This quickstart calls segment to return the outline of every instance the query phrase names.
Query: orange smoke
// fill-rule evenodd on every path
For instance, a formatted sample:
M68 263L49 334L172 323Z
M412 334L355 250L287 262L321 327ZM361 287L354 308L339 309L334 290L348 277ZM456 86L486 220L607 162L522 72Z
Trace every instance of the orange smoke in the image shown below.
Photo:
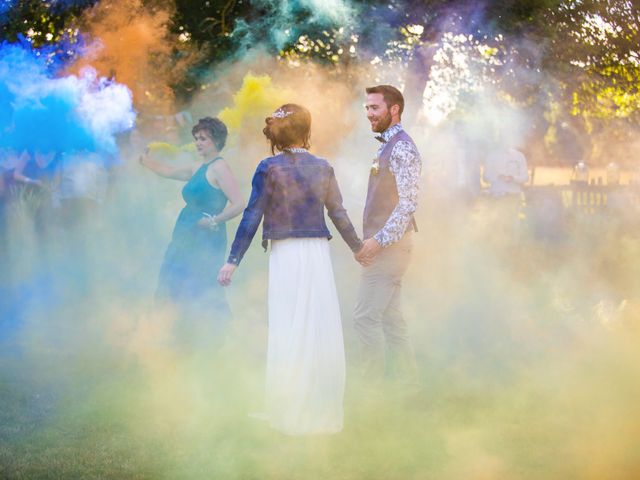
M114 0L103 0L83 14L81 22L83 31L89 34L93 42L85 55L69 68L70 73L76 73L84 67L91 66L97 70L99 75L109 77L114 76L118 82L126 84L133 93L134 104L139 111L150 114L169 114L173 109L174 93L170 85L175 85L183 78L188 67L198 60L199 55L195 48L180 42L177 36L169 30L170 21L174 8L171 1L156 4L154 7L146 7L141 0L132 0L125 2ZM180 55L175 55L175 49L180 51Z

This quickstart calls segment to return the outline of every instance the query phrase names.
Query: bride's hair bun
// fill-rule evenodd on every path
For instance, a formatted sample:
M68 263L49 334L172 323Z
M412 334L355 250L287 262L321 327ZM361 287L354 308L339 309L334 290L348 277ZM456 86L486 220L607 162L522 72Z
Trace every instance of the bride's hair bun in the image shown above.
M281 151L293 145L299 144L308 149L310 145L311 116L309 112L305 107L295 104L285 104L280 107L269 117L265 119L266 125L263 130L264 135L271 142L271 150L274 155L276 150Z

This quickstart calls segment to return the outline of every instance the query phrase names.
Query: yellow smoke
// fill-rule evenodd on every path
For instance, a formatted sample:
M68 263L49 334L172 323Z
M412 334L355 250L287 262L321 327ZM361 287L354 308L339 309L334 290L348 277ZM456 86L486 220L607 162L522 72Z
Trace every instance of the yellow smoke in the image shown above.
M233 97L233 106L225 108L219 113L218 117L227 125L230 130L239 130L243 124L248 120L261 120L267 116L280 105L287 103L287 97L289 93L287 89L277 88L273 85L271 77L264 75L258 76L248 73L243 79L242 86Z
M191 156L196 153L195 144L191 143L179 146L164 142L150 142L147 147L148 150L151 155L167 160L173 161L186 156Z
M343 145L342 141L353 131L359 119L366 119L361 110L356 111L352 106L360 103L363 97L364 88L357 83L347 84L339 78L332 77L313 65L302 65L294 76L290 69L272 59L263 59L250 64L251 71L260 71L260 74L246 73L249 69L248 65L241 62L231 67L227 73L217 79L216 89L210 89L203 95L197 97L192 104L200 106L215 102L209 96L216 92L233 91L233 101L226 100L228 107L221 110L218 117L226 123L233 135L230 145L242 145L244 158L256 159L269 153L268 143L262 134L264 118L268 116L278 107L287 103L294 103L304 106L310 111L312 119L311 134L311 151L332 161L339 160L336 156ZM252 170L255 165L251 160L248 169ZM222 106L226 102L218 102Z
M195 145L192 143L187 143L179 147L170 144L165 142L151 142L147 147L151 153L157 153L163 155L174 155L176 156L182 153L195 153L196 149Z

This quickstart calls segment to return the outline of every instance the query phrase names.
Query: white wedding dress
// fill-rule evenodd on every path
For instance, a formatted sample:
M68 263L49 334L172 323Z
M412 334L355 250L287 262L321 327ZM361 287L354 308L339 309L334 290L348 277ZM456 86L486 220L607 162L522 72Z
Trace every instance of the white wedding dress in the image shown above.
M269 323L266 386L266 415L272 427L291 435L325 434L339 432L343 425L343 402L345 383L345 356L341 320L337 293L330 255L328 240L324 238L291 238L272 241L269 265L269 290L268 297Z

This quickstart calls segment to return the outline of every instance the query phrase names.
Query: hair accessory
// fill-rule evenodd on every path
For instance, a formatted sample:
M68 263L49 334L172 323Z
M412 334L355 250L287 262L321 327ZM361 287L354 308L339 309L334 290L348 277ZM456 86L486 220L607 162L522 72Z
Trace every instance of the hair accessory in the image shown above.
M271 116L273 118L279 118L279 119L287 117L293 114L293 112L291 111L286 111L280 108L281 109L276 110Z

